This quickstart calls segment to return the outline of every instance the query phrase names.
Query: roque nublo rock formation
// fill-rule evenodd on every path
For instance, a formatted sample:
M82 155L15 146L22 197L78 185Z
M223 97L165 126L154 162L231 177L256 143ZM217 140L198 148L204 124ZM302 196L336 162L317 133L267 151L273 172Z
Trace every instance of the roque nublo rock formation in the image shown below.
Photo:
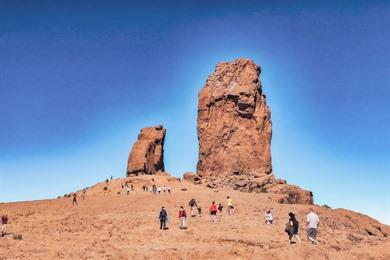
M272 173L271 150L272 126L270 110L266 102L266 98L259 78L261 70L253 61L241 58L230 62L224 62L217 65L214 73L209 76L204 87L199 91L198 116L199 159L197 166L197 175L211 188L216 188L220 186L230 186L238 190L250 192L269 192L281 194L280 203L296 203L309 204L313 203L312 193L301 189L297 186L287 184L285 180L276 179Z
M260 67L250 60L241 58L230 62L224 62L217 65L214 73L209 76L204 87L199 91L198 116L198 126L199 156L196 174L190 173L183 174L184 179L195 184L205 184L208 188L229 187L246 192L268 192L280 195L279 203L286 203L313 204L313 197L310 191L303 190L297 186L287 184L286 180L276 179L273 173L271 155L272 122L270 110L266 102L266 97L263 91L259 76L261 71ZM127 176L161 173L165 172L163 158L163 148L166 130L160 125L153 127L147 127L142 129L129 155L127 171Z
M260 67L248 59L238 59L232 62L218 64L213 74L208 77L206 84L199 93L198 118L199 158L197 169L197 174L204 177L238 175L247 174L258 176L265 176L272 172L271 154L270 150L272 131L272 126L269 108L259 79Z
M166 129L161 125L157 126L151 127L146 127L141 130L137 140L134 144L129 155L128 161L127 172L127 176L139 175L144 174L156 174L156 172L165 172L163 159L164 147L163 149L165 139Z

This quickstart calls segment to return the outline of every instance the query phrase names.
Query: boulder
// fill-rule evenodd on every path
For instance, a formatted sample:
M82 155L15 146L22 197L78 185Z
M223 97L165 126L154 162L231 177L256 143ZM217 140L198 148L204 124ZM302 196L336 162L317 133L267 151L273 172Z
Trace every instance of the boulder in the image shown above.
M156 172L164 172L164 163L163 159L164 147L163 149L166 130L162 125L157 126L142 128L137 140L134 144L129 155L128 161L127 172L127 176L133 176L143 174L156 174Z
M193 182L196 176L196 174L191 172L187 172L183 174L183 180L184 180L188 181Z
M283 195L279 201L279 203L284 204L313 204L313 195L311 191L304 190L297 186L288 184L275 184L272 186L265 186L268 192L279 194Z

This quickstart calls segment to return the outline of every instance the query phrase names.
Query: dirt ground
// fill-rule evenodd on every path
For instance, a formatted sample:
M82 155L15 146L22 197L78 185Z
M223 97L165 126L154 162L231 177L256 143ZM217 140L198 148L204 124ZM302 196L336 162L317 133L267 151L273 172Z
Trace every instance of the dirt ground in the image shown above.
M8 235L0 239L0 259L390 259L390 227L364 215L346 210L338 209L334 210L314 205L314 209L321 219L318 233L319 245L312 245L305 236L305 217L310 207L306 205L290 205L277 203L276 195L265 193L246 193L225 189L213 190L167 176L143 176L111 180L104 191L105 183L100 183L87 189L85 200L78 191L78 206L72 206L72 198L64 198L49 200L0 204L0 212L9 215ZM299 235L303 243L289 244L284 228L290 211L297 214L300 225ZM143 191L142 185L152 183L152 177L157 185L164 185L172 187L172 194L164 193L157 195ZM211 223L208 208L213 200L224 205L223 214L218 214L216 223ZM169 215L168 230L159 230L158 214L162 206L165 206ZM188 216L187 221L188 229L184 230L179 229L178 211L181 204L185 207ZM195 198L202 209L202 214L191 218L188 203L191 198ZM226 199L228 195L232 197L236 212L231 216L227 215ZM266 225L264 221L264 212L270 208L274 217L274 224ZM135 190L128 195L120 186L127 180L131 180ZM22 234L22 240L13 239L14 234Z

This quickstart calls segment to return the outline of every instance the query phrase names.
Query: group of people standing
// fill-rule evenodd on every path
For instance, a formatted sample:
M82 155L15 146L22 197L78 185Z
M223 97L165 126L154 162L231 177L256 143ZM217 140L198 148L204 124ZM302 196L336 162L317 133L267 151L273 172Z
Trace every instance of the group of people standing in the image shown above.
M143 191L146 192L152 192L156 195L157 194L166 193L171 194L171 190L172 190L170 186L162 185L164 186L158 186L154 184L150 186L144 185L143 186Z

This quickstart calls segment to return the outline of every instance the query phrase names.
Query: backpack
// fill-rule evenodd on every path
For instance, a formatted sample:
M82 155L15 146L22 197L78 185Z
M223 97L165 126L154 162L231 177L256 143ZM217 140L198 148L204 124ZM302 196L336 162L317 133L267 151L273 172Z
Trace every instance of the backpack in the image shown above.
M287 232L287 234L290 230L292 226L291 227L290 222L287 222L285 226L285 232Z

